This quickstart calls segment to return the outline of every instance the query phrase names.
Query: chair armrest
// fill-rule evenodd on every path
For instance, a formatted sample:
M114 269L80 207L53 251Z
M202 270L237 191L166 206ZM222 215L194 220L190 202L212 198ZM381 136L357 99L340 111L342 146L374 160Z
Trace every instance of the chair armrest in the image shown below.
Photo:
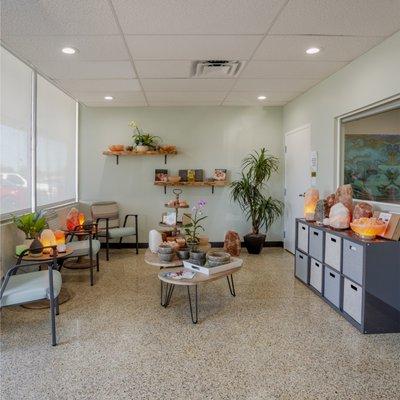
M128 217L134 217L135 221L135 228L137 228L137 222L138 214L126 214L124 220L123 227L125 227L128 219Z
M109 222L110 218L106 217L100 217L96 219L96 231L98 235L98 229L99 221L105 220L106 222L106 234L108 237L109 233Z
M96 238L98 233L98 226L97 222L89 222L91 223L86 223L75 226L73 230L69 230L66 234L71 236L70 237L69 243L70 242L72 241L74 236L79 232L83 232L91 236L93 235L93 238Z

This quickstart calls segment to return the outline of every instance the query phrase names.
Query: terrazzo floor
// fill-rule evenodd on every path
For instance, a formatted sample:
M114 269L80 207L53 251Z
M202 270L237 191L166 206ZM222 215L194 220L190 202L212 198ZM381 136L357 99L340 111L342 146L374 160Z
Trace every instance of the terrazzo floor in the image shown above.
M400 399L400 334L362 335L307 288L293 278L293 257L282 249L265 247L261 256L243 255L245 266L235 277L237 298L230 297L226 280L220 280L201 287L200 294L199 325L193 325L190 320L185 288L176 288L167 310L159 305L158 269L144 264L144 250L137 256L130 250L112 250L110 262L106 262L102 253L100 272L95 274L95 286L89 287L88 271L62 270L64 283L74 296L70 301L60 306L60 314L57 318L59 346L50 346L48 310L30 310L19 307L2 309L1 388L2 400L41 399L63 400L78 399L340 399Z

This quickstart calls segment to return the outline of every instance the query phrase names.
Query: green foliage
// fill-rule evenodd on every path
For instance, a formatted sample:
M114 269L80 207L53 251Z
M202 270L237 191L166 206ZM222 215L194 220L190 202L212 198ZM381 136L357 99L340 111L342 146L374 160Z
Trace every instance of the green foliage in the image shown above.
M247 220L251 220L253 233L258 234L263 227L267 230L271 225L283 212L283 203L279 200L265 194L266 189L265 184L270 178L273 173L278 171L279 165L279 161L277 157L267 154L267 149L263 148L259 151L255 151L243 159L242 166L241 179L231 183L231 198L238 203L245 215Z
M135 121L130 121L132 122L128 125L134 130L134 135L132 136L133 140L137 147L139 145L147 146L154 149L158 146L160 141L162 139L158 136L151 135L142 131L136 123Z
M44 217L42 212L36 212L32 213L26 214L19 217L13 216L13 222L16 224L17 228L24 232L27 239L33 239L37 237L41 232L41 231L47 227L47 222L45 217Z
M205 205L205 201L199 201L197 205L191 209L195 214L183 214L191 221L183 226L186 236L187 242L195 245L199 243L199 236L198 234L200 230L205 231L204 227L199 223L208 217L203 215L203 209Z

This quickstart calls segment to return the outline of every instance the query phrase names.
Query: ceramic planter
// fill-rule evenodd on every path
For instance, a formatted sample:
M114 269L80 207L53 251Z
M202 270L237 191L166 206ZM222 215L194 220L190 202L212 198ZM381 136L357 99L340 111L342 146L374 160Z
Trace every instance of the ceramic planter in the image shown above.
M140 153L144 153L148 151L149 149L149 147L145 145L137 145L136 147L136 151Z
M244 236L244 242L246 247L249 254L260 254L264 244L266 236L265 234L255 234L251 233Z

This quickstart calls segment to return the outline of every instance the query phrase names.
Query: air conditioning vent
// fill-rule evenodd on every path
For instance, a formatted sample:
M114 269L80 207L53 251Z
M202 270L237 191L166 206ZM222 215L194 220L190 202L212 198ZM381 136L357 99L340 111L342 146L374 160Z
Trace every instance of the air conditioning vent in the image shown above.
M236 76L240 69L241 65L240 61L214 60L209 60L205 61L198 61L194 62L193 67L192 76L196 77L211 78L215 78L232 77Z

